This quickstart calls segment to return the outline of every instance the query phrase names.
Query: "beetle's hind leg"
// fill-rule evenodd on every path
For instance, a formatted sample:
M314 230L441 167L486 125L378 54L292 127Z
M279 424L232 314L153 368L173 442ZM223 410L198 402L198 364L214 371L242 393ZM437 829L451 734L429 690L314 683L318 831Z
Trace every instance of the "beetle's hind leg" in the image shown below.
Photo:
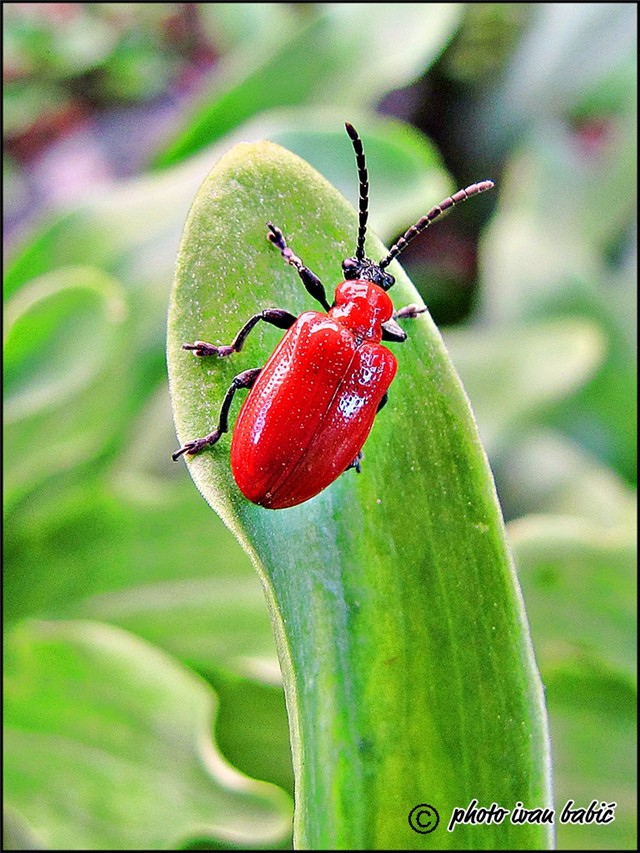
M345 473L353 468L359 475L361 472L361 462L364 456L363 452L359 451L357 455L350 465L345 469Z
M198 357L212 356L226 357L241 350L248 335L259 322L263 321L282 329L289 329L296 321L296 316L282 309L269 308L262 311L250 318L240 330L230 345L217 346L203 341L197 341L192 344L183 344L182 349L192 351Z
M231 404L236 392L241 389L250 389L255 383L260 373L263 368L253 368L238 374L233 380L224 398L221 408L218 425L213 431L204 437L188 441L172 454L173 461L177 461L183 454L193 456L198 454L207 447L215 444L224 433L228 432L228 417Z
M361 462L364 457L363 451L359 451L357 455L351 463L345 470L345 473L353 468L358 474L361 473ZM388 400L388 392L385 392L378 405L376 412L376 414L380 412L383 407L387 404Z
M323 306L326 311L330 311L330 306L327 300L325 288L319 278L310 270L306 267L300 258L296 256L293 252L287 245L282 230L268 221L267 226L269 230L267 234L267 238L280 252L284 260L296 269L301 280L305 288L310 295Z

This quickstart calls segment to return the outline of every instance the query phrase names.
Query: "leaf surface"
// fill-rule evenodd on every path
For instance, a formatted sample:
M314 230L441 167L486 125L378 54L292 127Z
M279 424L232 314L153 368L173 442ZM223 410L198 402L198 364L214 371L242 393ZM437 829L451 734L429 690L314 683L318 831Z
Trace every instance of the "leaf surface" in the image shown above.
M204 836L226 843L253 845L274 843L285 837L289 826L289 798L276 787L248 779L225 762L211 739L216 697L205 682L164 654L124 631L97 623L72 621L68 622L26 622L11 632L5 672L5 797L10 809L46 849L91 850L178 849L178 845Z
M365 849L430 847L516 849L547 847L551 840L549 827L503 825L461 826L452 834L444 830L452 809L476 801L488 807L494 802L512 809L518 799L533 809L550 804L546 716L522 606L491 476L467 401L431 319L424 315L410 324L408 341L396 349L400 374L366 445L363 474L348 473L317 497L299 507L275 512L252 506L239 494L229 471L229 439L188 462L195 484L249 551L263 580L273 619L287 694L297 792L297 846ZM257 328L240 355L224 361L192 358L180 345L198 339L227 344L250 315L270 305L298 313L315 307L295 275L265 239L267 220L281 226L291 246L331 289L339 282L340 260L353 252L355 213L337 192L302 160L271 143L237 145L218 163L198 193L184 231L169 319L168 357L175 418L180 442L208 433L214 425L223 395L236 372L262 365L279 338L273 328ZM439 809L442 825L434 837L413 831L406 818L414 806L427 802ZM392 292L397 307L419 298L396 263L397 285ZM384 247L370 235L368 254L381 258Z

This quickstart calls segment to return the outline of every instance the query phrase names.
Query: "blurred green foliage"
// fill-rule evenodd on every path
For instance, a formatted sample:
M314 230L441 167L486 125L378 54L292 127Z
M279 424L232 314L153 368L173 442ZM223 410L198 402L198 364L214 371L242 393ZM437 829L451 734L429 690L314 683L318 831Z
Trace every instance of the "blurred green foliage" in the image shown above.
M416 130L384 116L378 107L430 129L458 183L487 176L498 180L498 194L424 236L425 252L406 259L435 273L415 276L426 300L467 287L465 319L444 337L475 409L507 519L550 713L556 802L617 801L616 822L606 827L557 826L560 849L631 849L635 847L635 701L636 243L636 7L632 4L487 4L378 4L5 4L5 140L26 140L43 117L89 93L92 108L153 98L196 62L211 70L198 103L183 116L179 132L147 158L164 167L104 190L80 207L44 222L12 254L5 276L5 601L7 648L5 771L8 848L132 845L125 824L150 827L136 842L142 847L287 845L291 806L292 780L284 704L269 621L257 578L245 554L196 493L183 467L169 462L176 440L170 418L164 359L165 316L179 236L193 195L215 161L237 140L269 138L304 156L354 201L356 189L350 148L330 141L347 118L367 133L375 229L388 242L455 184L442 169L440 181L424 186L423 166L434 146ZM181 719L176 693L204 710L197 729ZM182 825L175 822L178 778L189 810ZM200 16L192 36L179 29L188 5ZM204 802L227 817L213 826L198 816ZM173 763L184 762L174 776L157 776L159 762ZM148 811L160 796L167 812Z
M93 102L101 106L129 101L135 102L148 99L164 91L188 67L199 47L207 47L209 62L214 57L214 46L198 36L198 32L190 23L187 4L171 3L68 3L48 4L8 3L3 6L5 30L4 49L5 107L4 137L13 136L46 116L50 117L63 108L73 108L78 101Z

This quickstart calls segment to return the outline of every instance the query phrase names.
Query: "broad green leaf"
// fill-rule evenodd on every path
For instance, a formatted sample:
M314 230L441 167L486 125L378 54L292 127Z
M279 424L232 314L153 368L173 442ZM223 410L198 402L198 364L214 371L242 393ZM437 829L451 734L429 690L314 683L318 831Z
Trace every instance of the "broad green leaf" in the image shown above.
M613 528L630 524L636 518L636 502L635 491L613 471L588 454L574 442L555 431L534 427L523 432L503 450L494 463L501 496L508 508L510 517L539 514L571 516L590 520L602 528Z
M95 458L110 440L127 413L114 405L131 385L122 359L127 345L126 336L128 305L120 284L101 270L86 266L69 266L38 277L22 287L5 304L4 370L5 440L8 451L5 458L6 510L44 481Z
M632 482L636 480L637 436L637 396L636 333L628 317L635 317L637 301L635 259L630 252L623 256L623 263L616 269L585 234L578 213L572 221L569 208L564 211L564 223L548 216L548 195L542 177L550 178L537 157L522 157L504 179L503 190L504 206L493 222L484 242L482 314L485 321L503 326L506 335L511 324L522 325L545 318L570 318L597 325L605 341L607 355L589 382L555 411L555 423ZM622 207L633 205L633 200L628 189L620 194ZM575 201L575 211L593 207L594 201ZM540 197L533 208L527 197L527 191ZM605 196L611 189L604 183L599 192ZM563 189L570 195L572 184L566 181ZM628 212L624 217L632 228L632 218Z
M525 517L509 525L510 538L516 553L549 708L555 772L555 806L559 813L569 799L584 809L593 799L616 804L615 821L607 825L580 826L568 824L558 826L559 849L632 849L635 843L636 801L636 710L637 706L636 577L637 556L635 516L630 515L612 528L596 520L556 515Z
M483 442L490 455L499 452L508 441L521 434L523 427L544 418L552 404L563 399L589 380L605 358L606 339L596 324L580 320L567 319L542 322L519 328L513 325L503 329L487 329L476 327L446 332L445 339L453 361L461 376L477 417Z
M312 501L288 510L272 512L248 504L235 487L229 469L229 439L187 463L198 487L251 554L265 586L274 624L286 689L297 791L296 840L297 846L363 849L439 847L513 849L547 847L551 837L549 826L464 826L449 834L445 827L453 807L496 802L510 809L519 800L534 808L549 804L549 768L544 707L521 602L491 477L467 402L433 322L425 315L411 324L409 341L397 349L399 377L366 445L363 474L344 476ZM227 343L250 315L270 304L296 312L314 307L296 277L264 237L268 219L281 226L292 247L331 289L339 281L341 259L353 252L357 216L336 190L300 159L272 143L238 145L217 164L197 195L184 230L169 318L168 359L177 431L180 442L209 432L233 374L263 363L279 337L272 328L258 328L238 357L222 361L196 360L180 346L196 338ZM443 816L436 840L412 831L406 818L414 806L428 802ZM398 283L393 294L398 306L418 297L396 264ZM370 236L369 254L381 258L383 246Z
M613 528L597 525L592 521L569 516L529 516L512 523L508 529L518 561L519 572L526 594L533 635L542 669L555 667L571 658L592 660L633 680L637 662L637 650L635 641L636 609L636 556L635 527L630 518L627 523Z
M282 686L268 685L217 672L207 674L220 698L220 710L216 724L216 738L222 752L241 771L252 777L274 782L293 794L293 775L285 701Z
M5 796L9 807L47 849L171 849L202 836L228 843L251 846L274 843L286 836L289 824L289 798L276 787L248 779L225 762L211 739L216 703L214 693L199 678L162 653L123 631L91 622L27 622L10 634L5 686Z
M413 82L440 53L457 28L462 10L462 4L328 4L305 27L284 28L276 47L266 54L259 46L248 57L245 53L217 71L206 101L176 137L156 159L156 165L164 167L183 159L223 136L243 121L269 108L285 106L341 103L345 109L374 107L385 93Z
M189 477L169 459L175 440L164 377L161 391L150 392L152 371L165 373L157 355L164 338L166 300L181 228L191 200L213 159L228 145L227 141L188 162L153 176L120 184L43 232L10 264L6 279L9 321L14 305L32 305L8 341L5 357L8 372L18 339L26 369L5 381L6 391L34 410L34 386L47 393L52 407L6 427L5 483L12 488L7 530L6 613L11 620L29 615L100 618L128 629L201 669L222 666L244 676L273 679L273 641L257 579L247 576L248 560L221 526L191 507L180 481ZM432 199L442 199L450 185L437 154L425 138L400 122L358 113L357 123L367 135L369 166L375 170L377 191L371 219L387 236L421 214ZM343 128L343 110L309 109L268 112L240 129L239 136L258 139L271 134L309 157L357 199L353 153ZM112 310L115 297L101 298L99 288L111 287L123 310ZM214 568L205 559L213 541L220 562ZM121 290L103 270L119 275ZM93 380L85 389L78 382L83 376ZM81 260L104 268L77 266ZM130 322L119 322L126 307ZM41 318L49 316L46 336ZM57 382L42 383L45 374Z
M109 495L103 478L75 485L65 482L41 490L9 515L4 544L5 568L3 580L6 625L28 616L95 619L127 629L204 673L221 668L249 678L280 683L272 633L260 585L244 553L206 506L193 505L192 489L186 481L175 485L164 503L136 501L129 495ZM154 446L175 474L180 472L170 459L171 444ZM210 560L212 546L217 560Z
M544 675L545 691L549 710L553 749L555 802L558 815L570 799L574 802L574 808L587 808L594 799L600 803L615 804L615 821L605 825L580 825L567 823L557 826L558 848L573 850L634 850L637 844L637 690L629 681L589 660L580 660Z

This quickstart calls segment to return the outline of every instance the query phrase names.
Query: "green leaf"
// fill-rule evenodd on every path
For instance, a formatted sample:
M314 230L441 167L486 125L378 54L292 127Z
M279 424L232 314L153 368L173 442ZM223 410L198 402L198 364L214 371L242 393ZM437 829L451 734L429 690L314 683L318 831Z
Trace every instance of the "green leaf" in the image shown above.
M127 307L120 285L101 271L90 267L68 267L33 281L5 304L5 335L3 345L6 418L10 422L22 420L44 409L67 404L71 397L95 381L114 342L114 332L126 317ZM64 335L59 331L64 326Z
M596 460L576 444L557 432L535 427L521 433L498 457L495 468L503 503L509 506L511 517L538 514L558 514L590 519L600 527L615 527L635 521L637 501L635 491L612 470Z
M621 176L635 146L627 150L615 143L594 169L577 155L584 154L570 137L574 131L565 120L570 116L591 111L595 118L609 118L616 113L635 108L637 83L636 11L628 4L618 4L609 8L592 4L539 6L532 8L523 37L515 47L508 67L502 71L500 84L492 88L491 97L480 105L484 119L479 125L476 142L495 151L525 130L533 137L544 137L549 163L556 159L558 147L565 148L564 167L556 173L552 189L554 202L550 204L548 195L542 191L534 202L544 205L545 216L556 209L556 201L568 212L572 209L577 217L600 222L600 228L610 228L610 210L619 208L619 194L612 186L608 168L618 161L616 169ZM580 195L599 182L612 193L610 198L601 193L588 206ZM573 191L570 199L563 191L568 182ZM626 184L630 190L634 182L626 172ZM625 134L632 133L632 124L628 124ZM557 228L558 237L565 229Z
M207 674L220 698L220 711L216 726L216 735L220 748L238 769L252 777L274 782L293 794L293 777L285 701L281 685L277 686L264 684L216 672Z
M594 798L601 803L615 803L615 821L606 825L589 825L565 824L558 826L558 848L568 850L633 850L637 845L637 693L635 685L588 659L584 659L545 674L545 692L549 709L553 748L555 800L558 814L569 800L573 800L576 808L587 808Z
M575 133L565 126L538 121L535 133L524 140L501 179L501 206L483 243L482 319L493 324L525 323L532 318L570 316L597 323L606 338L607 356L590 382L556 409L555 422L558 427L633 483L637 481L637 374L635 317L637 313L636 200L635 180L637 109L635 73L630 74L625 59L624 97L618 106L619 114L611 117L601 146L590 154L581 149ZM609 23L618 34L628 32L624 19L633 13L620 7ZM601 60L619 62L618 52L606 51ZM594 13L583 9L575 19L583 24ZM573 82L566 90L575 95ZM614 41L612 31L606 37ZM527 88L532 82L525 76Z
M128 305L120 284L101 270L87 266L68 266L38 277L18 290L5 305L4 369L5 397L5 438L11 450L6 459L5 481L7 500L5 509L46 480L93 458L100 453L125 415L115 403L130 384L122 360L127 344L125 333ZM105 411L109 411L112 417L105 419Z
M211 688L167 656L121 630L90 622L27 622L10 634L5 687L5 796L10 809L46 849L148 849L178 849L178 845L202 837L249 846L274 843L285 837L289 826L289 798L276 787L251 780L227 765L210 739L216 704Z
M265 54L259 47L252 47L251 55L243 53L216 75L212 85L218 89L214 98L208 91L205 102L181 132L156 159L156 165L164 167L187 157L227 133L243 121L269 108L305 104L342 104L347 111L375 105L390 90L407 85L418 77L440 53L457 28L463 4L397 4L329 4L305 27L284 28L276 48Z
M293 6L278 2L268 3L255 3L247 2L242 4L234 3L207 3L198 7L199 26L209 41L216 47L217 51L227 54L232 51L236 53L239 59L246 61L258 51L271 50L273 44L282 41L283 31L292 31L298 22L305 20Z
M461 376L477 417L483 442L490 455L502 449L513 437L521 434L523 427L544 418L550 405L566 397L589 380L605 357L606 339L596 324L582 320L555 320L517 327L513 325L503 329L470 328L449 330L444 336L455 365Z
M569 516L529 516L512 523L508 529L518 561L519 574L526 592L533 633L542 669L550 669L571 658L596 660L598 664L625 675L632 681L637 666L637 650L635 642L636 606L636 588L635 565L636 559L635 526L631 520L614 528L597 525L594 521Z
M92 617L123 627L169 650L181 659L200 670L205 670L216 664L264 681L279 681L279 672L274 656L273 641L266 618L264 596L254 577L246 577L244 572L223 572L227 563L219 563L210 572L211 577L199 577L188 563L181 572L188 577L171 580L137 585L131 581L124 590L90 596L78 603L71 611L79 615ZM163 513L163 524L180 523L186 513ZM213 532L210 525L200 524L195 531L207 542ZM229 551L221 545L220 550Z
M89 472L81 483L57 482L33 496L9 515L4 545L5 565L3 584L5 599L5 625L27 616L94 619L124 628L161 648L202 673L221 668L252 678L280 683L273 637L260 585L243 551L204 504L193 506L193 493L187 475L178 478L165 502L134 500L131 495L109 496L110 481L103 477L88 483ZM155 452L164 455L166 467L175 475L184 474L169 459L173 443L153 444ZM142 494L149 484L141 479L138 484ZM210 561L212 542L218 559Z
M187 463L196 484L252 556L267 591L285 680L297 790L296 843L301 847L341 849L420 848L434 842L410 829L406 816L418 803L432 803L443 817L436 844L447 848L545 848L550 842L549 826L462 826L450 834L444 829L452 809L477 799L481 804L547 806L550 794L545 710L520 598L492 481L465 396L431 319L424 315L411 324L409 341L397 348L399 374L366 446L363 473L343 476L323 493L300 507L273 512L249 504L239 493L230 475L228 438ZM185 228L169 315L168 358L176 424L180 442L210 432L224 393L235 372L263 364L279 337L272 328L257 328L238 357L222 361L192 358L180 345L198 339L228 343L248 317L269 304L297 312L314 307L296 276L264 238L268 219L281 226L292 247L331 289L338 281L341 260L353 251L356 214L332 186L300 159L271 143L237 145L218 163L198 193ZM396 263L396 305L417 300L417 295ZM371 235L368 253L380 258L384 247Z
M570 798L582 809L594 799L616 803L615 821L608 825L589 826L565 825L558 826L558 841L560 849L633 849L637 811L636 722L637 701L636 582L637 553L635 512L611 527L598 520L564 516L528 516L508 525L526 598L550 715L554 759L556 808L559 812Z

